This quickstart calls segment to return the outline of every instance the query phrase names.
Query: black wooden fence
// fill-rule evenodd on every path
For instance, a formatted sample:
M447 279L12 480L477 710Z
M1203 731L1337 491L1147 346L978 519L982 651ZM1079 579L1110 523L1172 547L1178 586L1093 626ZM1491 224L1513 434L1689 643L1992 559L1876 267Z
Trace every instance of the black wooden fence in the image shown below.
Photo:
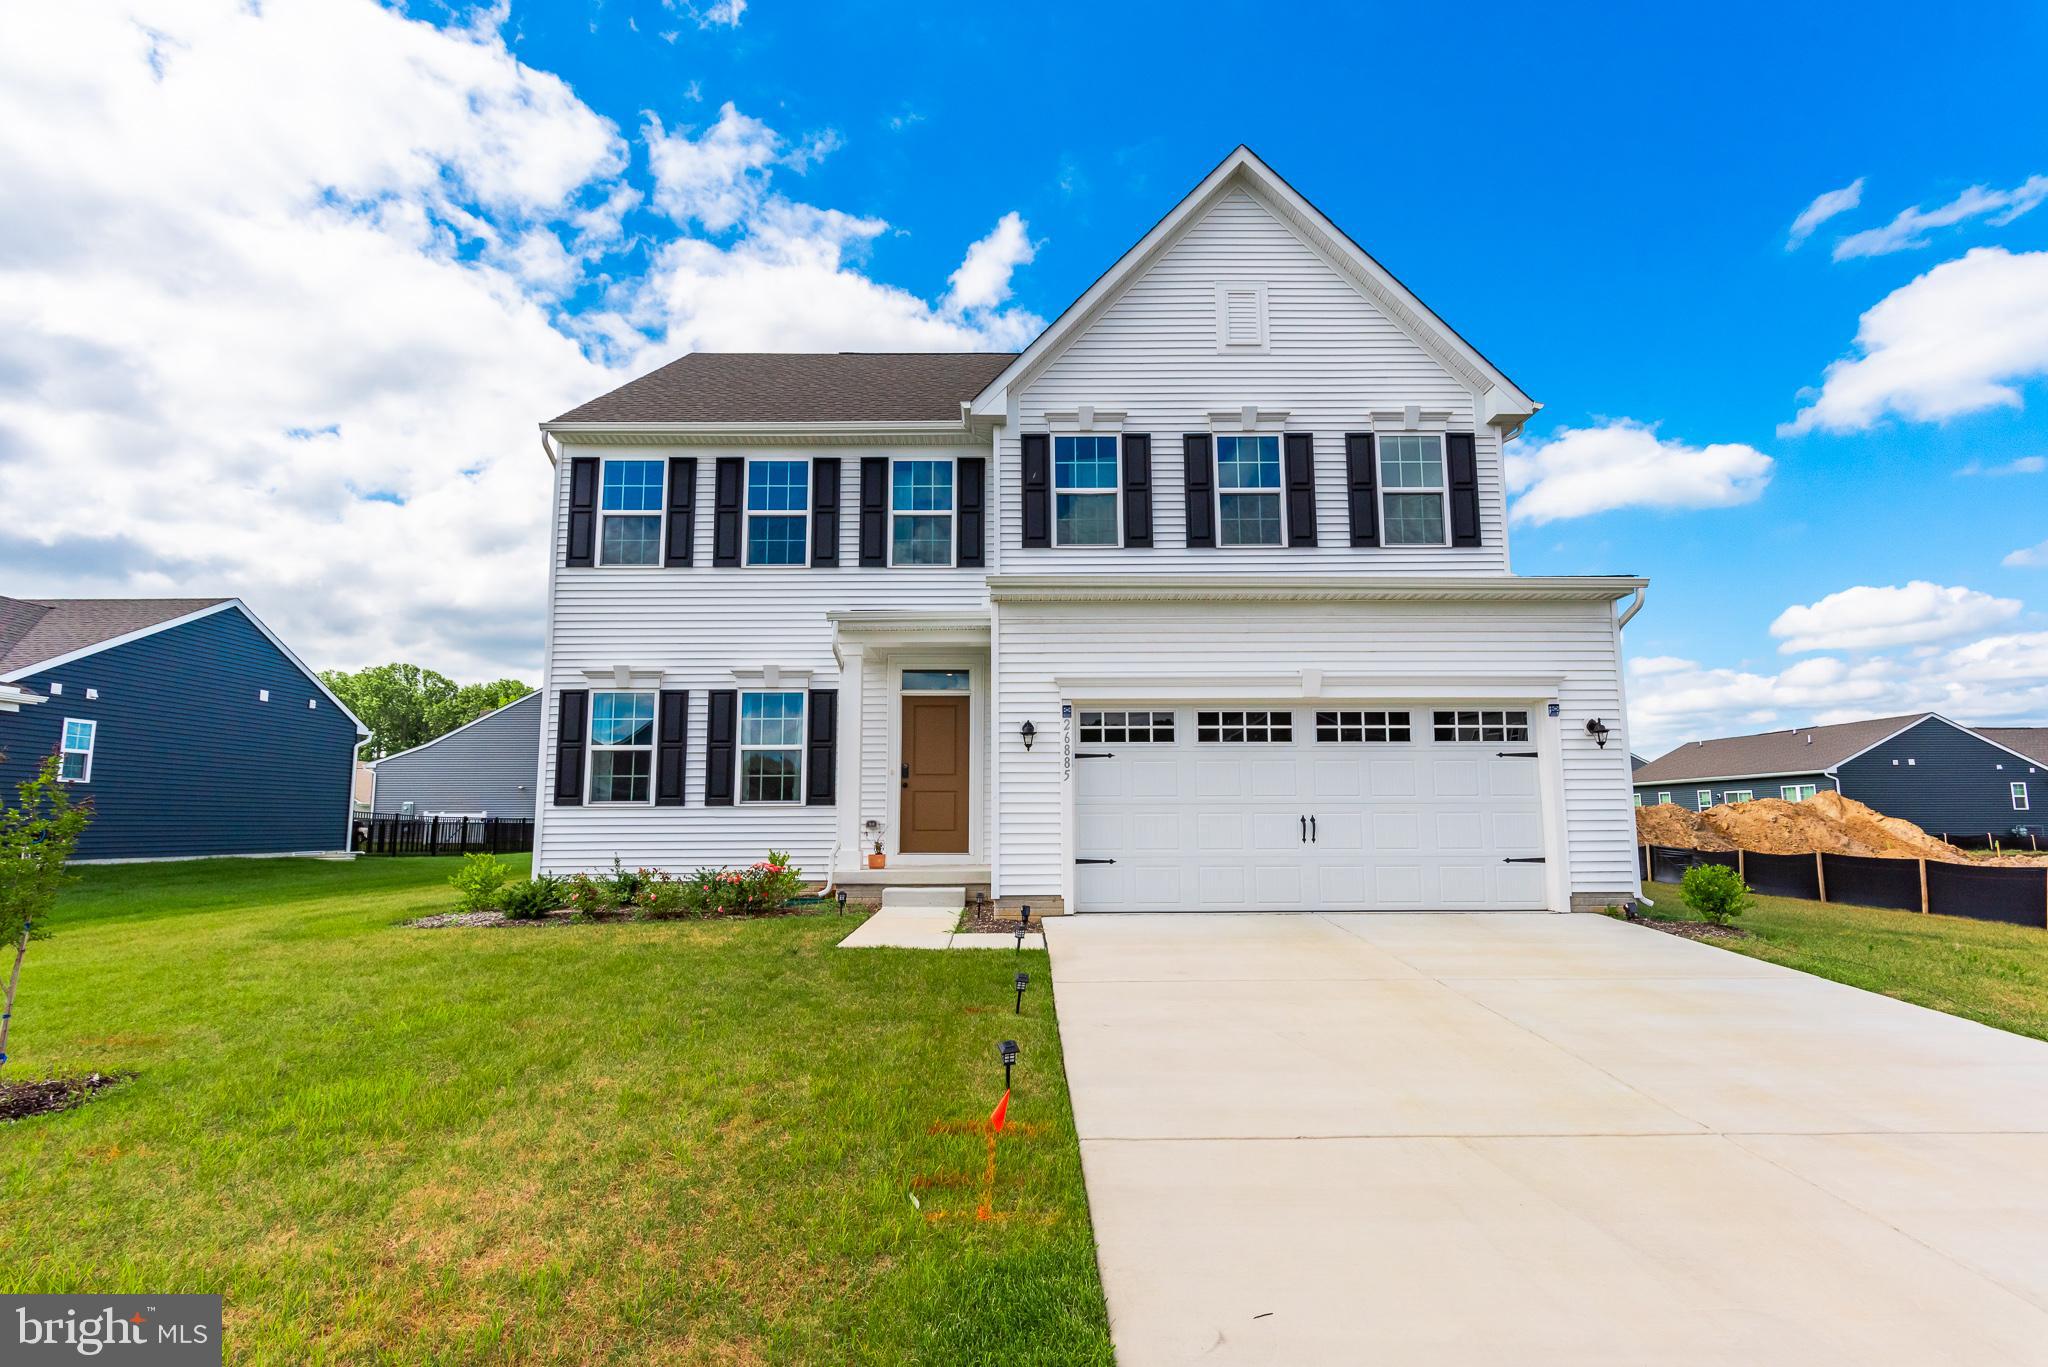
M379 855L457 855L469 853L505 854L532 851L534 838L533 819L483 818L455 816L433 817L375 816L355 819L352 846L357 853Z
M1737 869L1751 889L1763 894L1953 916L2048 929L2048 860L2039 867L2001 866L1899 858L1879 858L1830 853L1779 855L1742 851L1715 852L1647 845L1639 846L1639 870L1646 881L1676 884L1690 867L1714 863Z

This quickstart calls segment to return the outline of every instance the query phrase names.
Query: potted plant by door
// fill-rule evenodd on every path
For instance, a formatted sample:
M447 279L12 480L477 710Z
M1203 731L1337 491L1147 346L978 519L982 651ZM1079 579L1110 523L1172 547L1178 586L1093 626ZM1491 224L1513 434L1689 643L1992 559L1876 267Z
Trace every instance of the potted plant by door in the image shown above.
M881 869L886 867L886 856L883 851L883 824L880 820L871 819L864 823L866 836L871 845L871 852L867 858L867 867L871 869Z

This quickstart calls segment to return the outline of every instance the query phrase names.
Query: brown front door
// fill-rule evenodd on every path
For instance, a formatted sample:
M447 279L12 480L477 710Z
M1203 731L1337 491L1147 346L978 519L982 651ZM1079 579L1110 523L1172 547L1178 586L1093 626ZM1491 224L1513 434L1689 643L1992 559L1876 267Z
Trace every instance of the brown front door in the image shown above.
M905 696L902 701L902 758L899 850L904 853L966 853L969 848L969 699L964 696Z

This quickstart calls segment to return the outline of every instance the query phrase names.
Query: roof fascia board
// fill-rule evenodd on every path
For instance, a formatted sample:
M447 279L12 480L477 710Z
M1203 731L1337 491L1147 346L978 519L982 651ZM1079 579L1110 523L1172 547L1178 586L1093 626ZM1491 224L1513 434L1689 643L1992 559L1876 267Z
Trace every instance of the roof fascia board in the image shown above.
M366 763L373 769L388 761L428 749L483 722L487 721L513 708L540 697L540 691L536 690L488 712L448 732L406 750L387 755Z
M1631 577L1452 576L1361 578L1354 576L1261 575L1231 576L1154 576L996 575L986 579L991 599L996 602L1129 601L1192 601L1379 600L1616 601L1632 594L1647 581Z
M905 421L785 422L588 422L539 424L543 435L595 443L728 444L760 444L790 442L862 444L892 442L975 444L981 439L980 432L993 424L971 422L964 413L961 419Z
M303 660L280 639L238 598L231 598L202 609L31 664L0 676L0 683L8 683L70 664L78 660L177 628L229 610L237 610L353 724L361 737L366 738L372 733L347 706Z
M1788 778L1808 774L1818 774L1824 777L1834 777L1834 770L1823 767L1808 767L1804 768L1749 774L1703 775L1646 779L1638 774L1632 777L1632 787L1674 787L1697 783L1710 783L1766 780Z
M1419 343L1457 359L1454 371L1469 371L1480 383L1482 403L1488 413L1506 419L1525 418L1541 407L1348 235L1245 146L1235 149L1063 312L976 397L972 408L976 416L1002 417L1008 391L1050 359L1166 247L1231 180L1241 174L1255 188L1274 200L1294 227L1308 230L1345 269L1344 273Z

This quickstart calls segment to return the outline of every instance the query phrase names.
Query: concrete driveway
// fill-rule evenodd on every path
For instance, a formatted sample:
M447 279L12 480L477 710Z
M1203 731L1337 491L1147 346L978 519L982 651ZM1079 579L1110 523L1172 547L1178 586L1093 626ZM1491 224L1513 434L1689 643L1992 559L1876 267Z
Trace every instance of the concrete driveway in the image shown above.
M1060 1026L1114 1336L1122 1363L1803 1364L2048 1364L2048 1045L1595 915L1076 916L1047 922Z

